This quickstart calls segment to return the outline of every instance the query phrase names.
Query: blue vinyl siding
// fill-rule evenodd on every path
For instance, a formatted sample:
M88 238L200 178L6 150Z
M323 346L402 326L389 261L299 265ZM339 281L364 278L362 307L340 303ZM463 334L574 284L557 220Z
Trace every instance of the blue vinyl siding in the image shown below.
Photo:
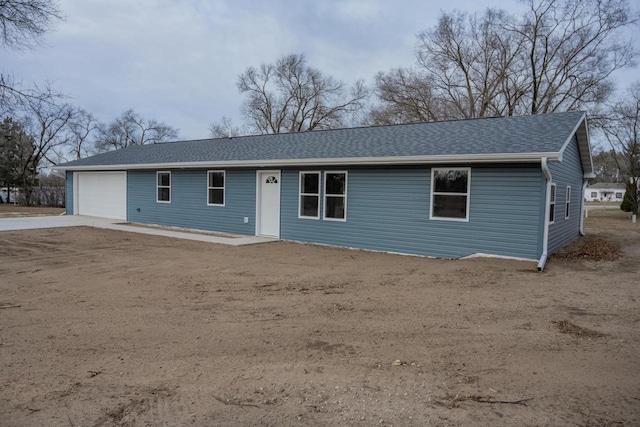
M577 142L575 135L563 154L562 162L556 162L548 164L552 179L556 186L555 223L549 225L549 232L548 253L551 254L565 244L568 243L579 235L580 210L582 198L583 171ZM565 220L565 214L566 192L567 185L571 186L571 193L570 218Z
M70 171L65 171L65 207L67 215L74 215L73 207L74 209L74 199L73 176L74 172Z
M254 170L227 170L225 178L225 206L207 206L207 169L199 170L171 170L171 203L157 203L156 198L156 170L142 171L129 170L127 177L127 217L129 221L134 222L196 229L250 235L255 234L255 211L256 175ZM245 216L249 219L248 223L244 223Z
M540 202L543 198L542 173L538 165L523 165L515 167L471 167L471 181L469 223L429 219L430 193L430 168L420 167L384 169L348 169L347 222L339 222L298 218L298 200L299 170L284 170L282 180L281 217L281 235L283 239L450 258L456 258L481 253L537 259L541 252L541 211ZM320 218L322 218L322 193Z

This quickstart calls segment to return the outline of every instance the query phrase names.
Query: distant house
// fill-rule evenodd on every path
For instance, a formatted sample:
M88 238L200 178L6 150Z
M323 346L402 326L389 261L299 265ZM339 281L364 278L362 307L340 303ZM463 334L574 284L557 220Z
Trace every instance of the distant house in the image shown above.
M626 190L624 184L608 183L597 183L588 186L585 190L584 196L586 201L593 202L613 202L620 203L623 201Z
M594 176L586 116L582 111L553 114L466 120L200 140L131 147L59 165L55 168L66 172L66 213L108 217L134 222L241 234L272 236L281 239L401 253L450 258L484 255L536 260L541 270L549 254L582 233L583 192L588 178Z
M3 187L1 188L0 189L0 203L14 203L16 202L18 197L19 197L19 189L12 187L10 191L7 187Z

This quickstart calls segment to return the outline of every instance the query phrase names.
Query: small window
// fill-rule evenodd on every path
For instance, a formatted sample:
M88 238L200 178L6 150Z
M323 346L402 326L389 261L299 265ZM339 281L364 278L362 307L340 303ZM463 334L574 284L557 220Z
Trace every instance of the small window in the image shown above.
M552 182L551 187L550 196L549 217L549 223L552 224L555 222L555 212L556 190L556 184Z
M469 205L470 177L470 168L450 169L445 169L433 168L431 176L431 206L430 219L441 219L459 221L468 221Z
M593 191L595 192L591 192L591 197L593 198L597 198L597 192Z
M318 172L300 172L299 207L299 218L310 218L319 219L320 173Z
M347 172L325 172L324 191L324 219L346 221L346 205L347 183Z
M571 195L571 187L567 186L566 190L565 209L565 219L568 219L570 216Z
M224 206L225 204L225 171L208 171L208 198L207 205Z
M623 197L623 193L620 192L616 192L616 199L622 199Z
M159 171L157 174L157 202L170 203L171 199L171 172Z

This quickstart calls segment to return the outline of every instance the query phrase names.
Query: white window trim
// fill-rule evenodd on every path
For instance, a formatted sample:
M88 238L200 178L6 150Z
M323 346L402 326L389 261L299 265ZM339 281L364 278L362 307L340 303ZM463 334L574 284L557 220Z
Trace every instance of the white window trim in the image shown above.
M431 177L430 200L430 207L429 220L436 220L460 222L469 222L470 200L471 167L451 167L449 168L431 168ZM448 195L459 196L465 195L467 197L466 210L466 218L454 218L434 216L433 212L434 200L434 195ZM434 194L435 184L434 176L436 171L448 171L450 170L459 170L467 172L467 189L466 193L461 193L439 192Z
M550 201L550 205L549 207L550 211L549 220L549 224L553 224L555 223L556 211L555 213L556 199L557 196L556 191L556 185L555 183L551 183L551 194L549 199ZM551 218L551 212L553 212L553 221Z
M323 184L322 190L323 198L323 220L331 221L346 222L347 220L347 204L348 182L348 171L335 171L324 171ZM344 218L331 218L326 216L327 211L326 206L327 199L326 188L326 180L328 174L345 174L345 182L344 195L338 195L332 194L327 196L332 197L344 197Z
M225 207L226 201L226 170L207 170L207 196L206 194L207 201L207 206ZM222 204L210 203L209 198L209 189L223 189L223 200ZM223 183L224 183L222 187L212 187L209 185L210 181L210 173L223 173Z
M170 204L172 199L172 192L171 188L172 180L171 171L157 171L156 174L156 202L159 203L165 203ZM169 201L159 200L158 195L158 190L162 188L168 188L169 190ZM169 185L167 186L163 186L159 185L159 174L165 174L165 173L169 174Z
M571 186L567 186L566 190L565 209L565 220L570 218L571 198Z
M321 203L320 198L322 193L321 188L321 184L323 183L321 171L299 171L299 184L298 207L298 218L303 219L311 219L320 220L320 213ZM318 196L318 211L316 216L307 216L301 214L302 210L302 196ZM304 174L318 174L318 193L302 193L303 187L303 180L302 178Z

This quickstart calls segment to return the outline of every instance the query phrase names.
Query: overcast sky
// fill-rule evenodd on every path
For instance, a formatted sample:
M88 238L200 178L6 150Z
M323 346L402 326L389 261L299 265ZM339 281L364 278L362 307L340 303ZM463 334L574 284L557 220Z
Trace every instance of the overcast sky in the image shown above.
M417 33L434 25L441 10L483 11L488 5L516 12L522 7L514 0L475 1L449 0L445 2L425 0L93 0L59 0L66 21L56 24L46 39L46 45L27 52L2 51L2 72L10 74L26 83L48 80L70 97L69 101L91 112L103 121L109 121L131 107L145 118L155 118L179 129L181 139L207 138L209 124L225 115L233 118L235 124L240 124L239 108L243 99L236 87L237 76L249 66L256 66L290 53L303 53L312 67L349 83L361 78L370 84L376 72L413 64ZM638 69L617 75L621 87L638 76Z

